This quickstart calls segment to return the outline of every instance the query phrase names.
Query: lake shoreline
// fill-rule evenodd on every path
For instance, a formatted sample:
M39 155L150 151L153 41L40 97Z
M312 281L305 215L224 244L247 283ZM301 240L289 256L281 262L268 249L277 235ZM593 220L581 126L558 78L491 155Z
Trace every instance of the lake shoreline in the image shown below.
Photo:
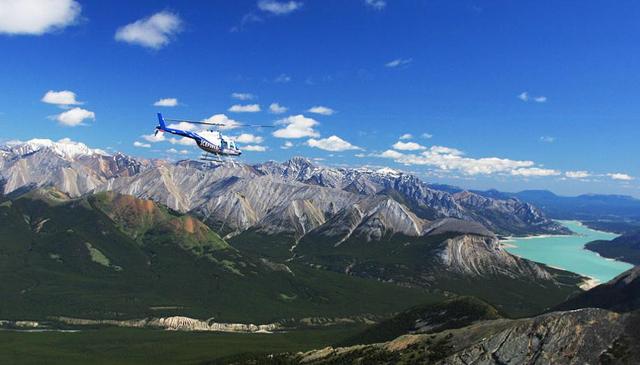
M575 273L584 277L584 281L580 286L584 291L616 277L631 266L623 261L603 257L597 253L586 248L587 243L597 240L610 240L616 238L618 234L596 230L591 228L579 221L557 220L557 222L572 231L573 235L532 235L519 237L513 236L504 238L499 241L500 247L510 253L522 258L541 263L549 267Z

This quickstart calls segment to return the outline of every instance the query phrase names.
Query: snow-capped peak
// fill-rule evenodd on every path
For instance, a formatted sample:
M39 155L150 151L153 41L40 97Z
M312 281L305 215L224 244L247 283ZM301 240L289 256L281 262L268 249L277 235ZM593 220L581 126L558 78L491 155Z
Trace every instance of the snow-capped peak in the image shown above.
M39 151L46 148L52 151L62 157L72 159L81 156L103 155L108 156L109 154L102 150L98 149L92 149L80 142L73 141L68 138L63 138L56 142L49 139L33 139L26 141L10 141L4 144L6 149L15 154L23 155Z

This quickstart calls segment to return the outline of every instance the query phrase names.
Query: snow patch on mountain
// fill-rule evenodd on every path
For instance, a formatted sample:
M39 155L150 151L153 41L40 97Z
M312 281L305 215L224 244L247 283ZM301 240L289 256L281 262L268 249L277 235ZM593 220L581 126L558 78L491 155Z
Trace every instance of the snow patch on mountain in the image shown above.
M33 139L26 141L15 140L6 142L4 146L0 147L5 152L16 154L22 156L36 152L45 149L49 149L56 154L61 157L69 159L73 159L82 156L89 156L96 155L109 156L109 154L103 150L99 149L93 149L82 143L73 141L68 138L63 138L56 142L49 139Z

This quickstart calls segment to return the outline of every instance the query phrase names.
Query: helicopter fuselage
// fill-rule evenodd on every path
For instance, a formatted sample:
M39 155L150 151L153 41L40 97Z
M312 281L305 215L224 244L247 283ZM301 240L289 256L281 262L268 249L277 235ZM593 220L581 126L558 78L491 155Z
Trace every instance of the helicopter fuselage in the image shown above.
M239 156L243 153L236 147L234 142L226 139L219 132L217 141L211 141L208 139L195 132L188 131L160 126L157 126L156 130L192 139L195 141L198 147L206 152L221 156Z

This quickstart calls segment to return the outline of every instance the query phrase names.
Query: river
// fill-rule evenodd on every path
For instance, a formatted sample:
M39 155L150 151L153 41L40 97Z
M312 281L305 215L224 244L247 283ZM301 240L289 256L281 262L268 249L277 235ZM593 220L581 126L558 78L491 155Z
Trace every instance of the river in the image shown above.
M633 267L631 264L602 257L596 253L583 248L586 243L596 240L610 240L618 236L617 234L599 231L588 228L577 221L557 221L576 234L568 236L548 236L514 237L502 241L506 250L511 253L527 259L580 274L594 279L599 283L607 282L621 273Z

